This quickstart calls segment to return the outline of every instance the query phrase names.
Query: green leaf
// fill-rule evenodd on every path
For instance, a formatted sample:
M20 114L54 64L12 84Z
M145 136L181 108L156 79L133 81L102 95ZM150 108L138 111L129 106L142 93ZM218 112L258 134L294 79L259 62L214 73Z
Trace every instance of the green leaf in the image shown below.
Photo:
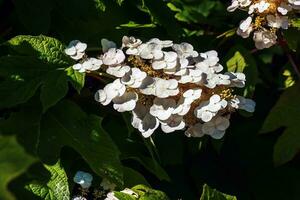
M233 57L229 59L226 63L228 71L233 72L243 72L246 66L246 63L244 58L240 52L238 51L236 51Z
M26 153L22 147L18 144L15 137L13 136L0 136L0 172L1 170L0 179L0 199L11 200L15 199L12 194L8 191L7 186L8 183L22 173L34 162L34 158Z
M135 200L138 199L133 196L125 193L114 191L114 195L117 199L122 200Z
M155 176L161 180L165 180L169 181L170 179L168 175L164 169L153 159L139 154L139 153L122 152L122 159L130 159L138 161L141 164L150 172L154 174Z
M106 8L105 3L104 5L103 0L94 0L95 6L97 9L104 12Z
M69 146L73 148L82 155L82 156L94 171L99 175L107 178L113 182L122 185L123 183L122 167L119 158L119 151L107 133L100 126L102 119L94 115L87 116L76 104L69 101L62 101L50 110L42 117L41 124L40 135L37 146L37 151L42 160L47 163L55 161L59 158L60 151L63 146ZM49 151L49 147L51 147L51 151Z
M126 167L123 168L124 174L124 185L128 187L132 187L138 184L142 184L145 185L150 186L150 185L147 181L143 176L143 175L136 171L130 168Z
M279 137L274 147L274 151L273 156L275 165L280 165L292 160L295 155L299 152L300 146L299 126L300 116L299 114L300 110L299 104L300 100L300 85L296 84L285 91L280 97L280 98L276 104L272 109L270 113L264 123L263 127L261 131L263 133L273 131L281 127L285 127L283 134Z
M165 193L161 191L153 189L143 185L138 185L132 188L132 190L136 192L139 196L138 200L167 200L169 199Z
M47 183L35 182L31 183L26 186L26 190L27 189L36 195L40 197L45 200L68 200L70 199L70 195L68 183L68 179L66 173L60 164L59 160L55 165L44 165L46 169L50 172L51 176L49 181Z
M233 72L243 72L246 76L246 84L244 92L244 96L251 96L253 93L255 89L255 85L257 84L258 80L258 72L256 62L254 58L249 51L242 46L241 45L237 45L235 46L229 50L229 52L224 60L227 60L226 64L227 68L228 71Z
M116 0L117 3L121 6L124 0Z
M67 72L63 70L59 69L52 65L50 65L34 58L25 56L7 56L3 57L0 57L0 75L4 76L6 80L0 83L0 97L2 100L0 103L0 108L7 108L15 106L19 104L24 103L30 99L34 95L38 88L42 85L41 99L45 110L57 102L66 95L67 91ZM17 75L18 79L12 78Z
M155 20L158 24L162 25L166 30L168 34L174 38L178 38L179 37L183 34L183 30L182 29L177 23L177 22L173 16L173 13L168 9L166 4L163 1L159 0L145 0L143 1L145 5L149 10L151 15ZM161 10L164 10L162 13Z
M0 104L0 108L8 108L25 102L34 95L40 85L41 87L41 100L45 111L50 107L54 105L66 95L68 91L68 80L78 92L83 88L84 82L84 74L74 71L70 66L73 62L64 52L64 45L57 40L56 39L44 36L17 36L10 40L4 44L10 49L10 53L15 56L6 56L0 57L0 75L4 76L8 79L4 82L0 83L0 91L2 91L0 96L3 100ZM8 91L15 91L13 93Z
M161 191L157 190L155 190L144 185L137 185L131 188L138 196L137 199L135 196L127 194L122 192L118 192L114 191L114 196L118 198L120 200L137 200L135 199L142 200L167 200L169 199L165 193Z
M14 106L23 103L27 102L35 93L39 87L42 83L40 79L31 79L33 80L25 81L5 81L0 83L0 100L1 98L0 105L0 109L13 107Z
M291 22L291 26L296 28L300 29L300 18L294 18L296 19L292 19Z
M122 24L118 27L116 27L117 29L126 28L152 28L156 27L156 25L152 23L150 24L139 24L132 21L130 21L126 24Z
M288 44L288 46L291 50L296 51L298 47L300 44L299 30L298 30L295 28L289 28L289 29L284 31L284 37L286 40Z
M67 78L67 74L63 73L60 72L62 71L53 71L48 74L43 82L43 84L41 92L41 101L43 106L43 110L45 111L50 107L54 105L63 97L67 94L68 89Z
M236 200L238 199L234 196L233 196L226 194L220 192L215 189L210 188L207 184L205 184L204 183L203 190L200 200Z
M68 77L69 82L71 83L73 87L77 90L77 91L79 94L81 90L84 86L85 82L85 73L81 73L76 70L75 70L71 67L70 67L66 69Z
M30 56L37 57L42 60L47 62L48 63L61 65L63 66L70 65L74 62L64 53L65 46L58 40L57 39L41 35L37 36L20 35L13 38L6 43L7 46L11 49L12 53L13 54Z
M5 119L0 120L0 134L7 135L13 135L13 134L17 135L17 139L19 143L23 146L26 151L36 156L36 144L38 139L40 126L40 121L42 110L40 102L34 98L24 105L22 107L18 112L14 112L10 114L9 118L5 120Z

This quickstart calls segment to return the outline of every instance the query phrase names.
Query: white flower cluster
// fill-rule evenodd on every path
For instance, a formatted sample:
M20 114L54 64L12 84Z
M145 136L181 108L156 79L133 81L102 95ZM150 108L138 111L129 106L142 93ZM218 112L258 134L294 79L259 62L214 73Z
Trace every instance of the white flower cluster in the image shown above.
M140 131L144 137L149 137L160 126L163 132L168 133L178 130L185 130L186 136L199 137L205 135L209 135L214 138L218 139L222 137L229 125L229 121L230 113L237 109L243 109L249 112L254 112L255 102L241 96L237 96L232 93L234 87L240 88L245 86L245 75L242 73L234 73L230 72L222 73L223 67L219 63L218 55L216 51L210 51L203 53L199 53L195 51L192 45L187 43L175 44L171 41L167 40L163 41L155 38L143 43L140 39L124 36L122 40L122 46L119 50L114 43L105 39L102 40L102 44L103 54L96 58L84 58L79 63L74 65L73 68L82 72L93 73L94 70L98 70L115 78L116 79L95 93L95 99L103 105L107 105L113 102L113 108L119 112L123 112L128 111L132 112L132 126ZM74 46L69 46L67 51ZM76 43L71 42L71 45Z
M289 20L288 16L300 11L300 0L232 0L231 5L226 9L230 12L240 9L248 12L249 17L242 21L241 22L237 31L237 34L244 38L248 38L254 30L253 38L255 45L257 49L261 49L268 48L276 44L277 40L277 30L281 28L282 29L288 29L289 24Z

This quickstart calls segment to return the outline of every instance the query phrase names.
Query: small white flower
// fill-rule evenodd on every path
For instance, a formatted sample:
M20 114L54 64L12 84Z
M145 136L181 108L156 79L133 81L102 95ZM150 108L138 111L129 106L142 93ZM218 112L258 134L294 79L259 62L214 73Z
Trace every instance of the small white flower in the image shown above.
M143 81L147 76L147 74L139 69L140 68L131 68L131 70L124 75L121 80L122 83L132 88L138 88L142 85Z
M283 15L285 15L290 11L292 10L292 6L284 2L283 1L277 9L277 11Z
M164 68L163 70L165 74L173 75L177 76L181 76L187 73L188 61L189 60L185 59L180 58L176 60L176 64L174 68Z
M208 74L207 79L206 77L206 82L204 82L205 86L209 88L214 88L218 85L229 85L231 83L230 78L228 75L218 74Z
M176 67L177 63L177 54L175 52L169 51L171 52L163 52L164 55L162 59L158 60L155 60L152 64L153 69L157 70L164 69L174 69Z
M73 64L73 69L76 70L77 70L82 73L86 71L95 71L99 69L103 63L102 60L94 58L89 58L89 59L85 61L82 63L78 63L74 65Z
M183 99L180 99L176 106L176 107L173 112L172 114L176 114L182 116L186 115L189 111L191 107L191 105L189 104L185 104Z
M134 92L125 92L122 96L116 97L112 100L114 104L113 106L115 110L119 111L117 112L122 112L131 111L135 108L137 100L138 100L138 95Z
M239 5L240 5L238 0L232 0L231 5L227 7L227 11L230 12L234 12L238 7L239 9Z
M161 40L157 38L153 38L151 39L146 43L151 44L157 44L161 46L163 48L171 47L173 44L174 43L170 40Z
M268 26L275 28L289 29L288 28L288 17L286 16L281 16L267 15Z
M172 47L177 53L179 57L184 58L193 57L197 57L199 55L197 51L194 51L194 49L192 45L188 43L183 43L179 44L174 44Z
M103 200L120 200L118 198L114 196L114 192L110 192L108 193L107 194L107 195L105 199Z
M231 80L230 86L233 87L243 88L245 86L246 78L245 74L244 73L236 72L237 73L230 72L226 72L225 75L228 75L230 78L230 82Z
M101 40L102 49L103 53L107 52L108 50L112 48L116 48L117 47L115 43L112 41L107 40L107 39L104 38L102 39Z
M178 81L180 83L184 83L182 84L189 83L197 83L201 81L203 77L203 71L196 68L197 69L188 69L186 72L186 74L182 75Z
M131 123L134 128L138 129L145 138L150 137L153 133L158 127L159 126L159 122L157 118L153 116L149 113L149 109L145 107L145 106L139 103L138 103L132 113L133 115Z
M227 8L227 11L232 12L236 10L236 9L240 7L243 8L248 6L253 2L250 0L232 0L232 4Z
M125 65L118 65L116 66L110 66L106 69L106 73L107 73L114 76L119 78L123 77L126 73L130 71L131 68L129 66Z
M145 43L147 44L142 44L138 47L139 55L144 59L156 59L156 60L164 58L163 57L163 55L162 46L154 43L149 43L151 44Z
M169 99L155 98L153 102L153 104L150 108L150 114L155 117L156 117L160 120L167 120L172 114L176 106L176 101L173 99Z
M110 48L103 56L102 59L104 64L107 65L116 65L120 64L125 60L125 56L122 50L114 48Z
M220 116L218 117L217 117L208 122L203 124L202 128L202 132L207 135L210 135L212 138L217 139L221 139L224 135L226 130L229 126L230 124L229 120L225 117Z
M209 66L206 62L200 61L202 62L197 62L195 65L196 69L198 69L202 71L203 73L208 74L214 74L222 71L223 70L223 66L221 64L217 63L217 64L213 66Z
M262 31L258 31L254 32L253 40L254 40L256 48L259 49L269 48L275 44L276 44L277 37L276 34L271 32L272 31L264 30L260 30Z
M161 127L162 131L166 133L169 133L173 132L177 130L181 130L185 128L185 123L183 119L183 116L175 115L171 115L167 120L161 121Z
M219 95L216 94L212 96L208 99L210 100L202 103L194 110L195 116L205 122L207 122L211 120L217 113L220 110L226 107L227 105L227 101L223 99L221 99Z
M183 94L184 99L185 97L184 102L186 104L190 104L194 101L200 98L201 97L202 89L198 88L200 89L190 89L186 91Z
M165 80L160 78L154 78L156 79L150 78L146 78L143 82L141 87L140 88L141 93L148 95L154 95L160 98L166 98L170 96L174 96L178 94L179 92L178 86L178 82L174 79Z
M71 57L72 59L77 60L81 59L84 56L86 48L87 48L87 44L83 43L78 40L75 40L71 41L65 50L65 53Z
M187 136L191 137L202 137L205 135L210 135L212 138L217 139L221 139L224 135L226 130L229 126L229 120L225 117L220 116L214 118L210 121L203 124L199 123L196 124L188 129L185 133Z
M101 182L100 186L105 190L113 191L116 187L116 184L113 183L108 180L109 179L103 178L102 182Z
M237 34L244 38L248 38L253 29L252 26L252 17L249 17L245 20L244 20L241 22L239 27L237 31Z
M300 0L288 0L291 5L292 5L294 9L299 9L300 7Z
M106 85L102 90L98 90L95 95L95 100L99 102L103 105L107 105L115 98L121 96L125 93L126 89L125 85L123 85L120 81L120 79L116 79L115 81Z
M262 13L268 9L270 5L271 4L267 2L263 0L264 1L260 1L260 2L256 4L256 8L257 8L259 13Z
M82 188L88 188L90 187L92 183L93 177L91 174L81 171L77 171L73 179L74 182L80 185L81 185Z
M238 109L240 109L244 110L248 112L254 112L255 110L256 103L253 100L245 98L241 96L237 96L236 98L231 100L229 103L231 107Z
M203 62L207 65L210 66L214 66L219 62L218 53L214 50L210 50L212 51L208 51L204 53L201 53L200 56L205 59L204 60Z
M139 39L133 38L135 37L130 37L124 36L122 39L122 46L123 48L125 47L129 49L126 50L126 54L131 55L138 55L139 51L137 47L141 45L142 43L143 42Z
M81 196L77 196L73 198L71 199L73 200L87 200L85 197Z

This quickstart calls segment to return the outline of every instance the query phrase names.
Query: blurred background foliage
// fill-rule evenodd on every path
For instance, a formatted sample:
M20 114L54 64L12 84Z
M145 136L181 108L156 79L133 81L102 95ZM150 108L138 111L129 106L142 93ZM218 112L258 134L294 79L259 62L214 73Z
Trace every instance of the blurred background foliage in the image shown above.
M103 176L117 184L120 189L140 184L147 185L164 192L172 199L199 199L203 192L201 199L234 199L223 194L215 195L207 185L222 192L243 200L284 200L298 200L300 196L300 160L297 154L300 148L300 105L300 90L297 77L291 63L293 61L299 65L300 61L299 53L300 39L297 25L283 33L287 46L277 45L269 49L257 51L251 39L242 39L234 33L240 21L246 17L244 12L227 13L226 8L230 2L218 0L45 0L0 0L0 76L0 199L45 199L41 191L47 191L44 195L55 190L52 177L54 171L60 174L70 193L74 192L72 178L77 170L85 170L99 176L93 183L98 186ZM143 139L130 125L130 116L117 113L110 108L104 108L93 101L93 93L104 85L91 77L85 77L71 70L72 62L64 57L63 48L69 41L76 39L86 42L94 54L99 52L101 37L120 43L124 35L133 36L145 40L156 37L162 39L170 39L176 42L189 42L200 52L213 49L218 51L223 65L230 71L246 72L247 82L246 88L238 92L255 100L257 104L256 112L251 116L242 112L233 114L230 128L223 140L213 140L207 137L201 138L186 138L182 132L171 134L155 133L152 141ZM30 35L39 37L24 36L15 37L19 35ZM69 177L67 184L64 176ZM37 36L42 34L51 37ZM57 196L53 199L62 199Z

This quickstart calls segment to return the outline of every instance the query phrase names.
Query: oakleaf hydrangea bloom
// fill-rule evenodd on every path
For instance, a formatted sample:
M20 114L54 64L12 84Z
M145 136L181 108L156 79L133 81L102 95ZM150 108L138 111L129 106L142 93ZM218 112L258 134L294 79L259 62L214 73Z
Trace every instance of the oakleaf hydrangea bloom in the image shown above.
M92 183L93 177L92 175L86 172L81 171L77 171L73 179L74 182L78 184L83 188L88 188L90 187Z
M245 11L247 11L249 15L246 19L242 20L237 31L237 34L244 38L248 38L252 32L254 32L253 37L254 42L257 49L261 49L268 48L276 44L277 40L277 31L280 29L288 29L289 23L289 17L293 17L296 13L300 11L300 0L232 0L231 5L227 9L230 13L238 9Z
M245 86L246 76L242 73L238 73L228 72L222 73L223 67L219 62L218 53L213 50L201 53L196 51L191 44L186 43L176 44L169 40L160 40L155 38L143 43L140 39L124 36L122 40L122 45L120 49L112 42L105 39L101 41L102 44L103 54L98 56L92 67L85 68L73 67L79 71L88 73L99 74L105 73L115 79L96 92L95 97L96 101L105 106L111 103L113 104L113 108L119 112L132 112L132 118L131 122L133 127L137 129L144 137L149 137L160 127L163 132L168 133L174 132L180 130L185 130L187 136L192 137L200 137L208 135L215 139L219 139L223 137L229 125L230 114L237 109L242 109L249 112L254 112L256 102L234 94L234 88L241 88ZM85 58L78 62L82 65L91 60L91 58ZM249 2L243 1L238 1L239 5L247 6Z

